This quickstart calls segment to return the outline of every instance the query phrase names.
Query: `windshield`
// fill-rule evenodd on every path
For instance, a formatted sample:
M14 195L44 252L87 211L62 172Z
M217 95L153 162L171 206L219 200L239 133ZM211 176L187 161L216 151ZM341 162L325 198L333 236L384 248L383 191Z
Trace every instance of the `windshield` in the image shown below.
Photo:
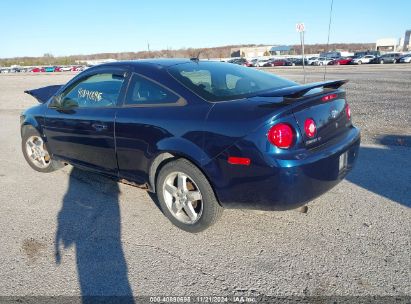
M201 61L195 62L179 64L170 67L168 72L176 79L189 89L204 99L214 102L245 98L285 87L297 85L296 83L279 77L269 73L264 72L251 68L226 63L216 62L210 62Z

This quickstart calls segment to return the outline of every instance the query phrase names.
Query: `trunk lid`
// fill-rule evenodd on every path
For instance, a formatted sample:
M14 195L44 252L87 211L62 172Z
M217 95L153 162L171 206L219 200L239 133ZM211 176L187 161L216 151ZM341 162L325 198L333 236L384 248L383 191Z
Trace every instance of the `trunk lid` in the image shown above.
M347 104L345 98L345 91L339 88L349 80L336 80L334 81L327 81L288 87L280 89L260 95L266 97L282 97L273 104L282 105L289 105L289 106L302 135L302 142L307 148L316 147L348 131L351 125L351 121L346 112ZM308 119L313 119L316 126L316 132L310 138L305 130L305 124Z
M351 125L351 122L347 115L346 110L345 92L342 90L335 90L323 89L321 95L317 95L302 102L295 107L292 111L302 134L302 140L307 147L315 147L329 141L347 131ZM315 120L316 130L315 135L310 138L305 130L305 124L307 119ZM332 97L327 101L328 96Z

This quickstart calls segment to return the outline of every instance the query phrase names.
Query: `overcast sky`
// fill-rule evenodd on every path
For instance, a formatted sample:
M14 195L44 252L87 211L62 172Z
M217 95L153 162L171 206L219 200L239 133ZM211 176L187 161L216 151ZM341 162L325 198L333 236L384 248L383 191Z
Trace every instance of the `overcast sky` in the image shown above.
M304 22L306 26L306 44L325 43L327 39L330 4L332 0L247 0L208 0L204 1L168 0L111 0L62 0L58 1L46 0L27 1L23 0L0 1L0 58L20 56L41 56L45 53L50 53L56 56L108 52L135 51L146 50L148 42L152 50L157 49L191 47L207 47L234 44L299 44L299 37L295 29L296 22ZM374 0L334 0L333 17L330 42L374 42L379 38L393 37L398 38L403 36L406 29L411 29L411 0L386 1Z

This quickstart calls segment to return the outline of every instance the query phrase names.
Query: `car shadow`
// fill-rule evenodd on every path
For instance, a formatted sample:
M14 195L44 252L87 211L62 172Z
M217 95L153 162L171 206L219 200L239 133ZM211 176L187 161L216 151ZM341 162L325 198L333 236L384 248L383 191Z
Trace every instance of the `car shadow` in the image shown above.
M379 147L377 146L360 146L359 158L353 171L347 176L347 180L359 186L407 207L411 208L411 136L387 135L377 139L378 142L384 146Z
M74 245L80 289L83 303L119 303L134 303L133 295L128 278L128 272L121 241L121 227L119 201L119 187L117 182L99 175L73 168L70 174L68 188L63 200L62 207L58 215L58 225L55 238L55 250L56 264L64 263L64 256L61 251Z

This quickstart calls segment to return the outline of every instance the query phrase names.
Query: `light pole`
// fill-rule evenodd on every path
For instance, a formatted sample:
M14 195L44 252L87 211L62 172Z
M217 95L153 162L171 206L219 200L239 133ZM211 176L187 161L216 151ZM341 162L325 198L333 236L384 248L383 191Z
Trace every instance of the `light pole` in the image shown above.
M296 25L296 29L300 34L300 40L302 52L302 62L303 70L304 84L306 81L305 62L304 49L304 37L305 27L304 23L297 23Z

